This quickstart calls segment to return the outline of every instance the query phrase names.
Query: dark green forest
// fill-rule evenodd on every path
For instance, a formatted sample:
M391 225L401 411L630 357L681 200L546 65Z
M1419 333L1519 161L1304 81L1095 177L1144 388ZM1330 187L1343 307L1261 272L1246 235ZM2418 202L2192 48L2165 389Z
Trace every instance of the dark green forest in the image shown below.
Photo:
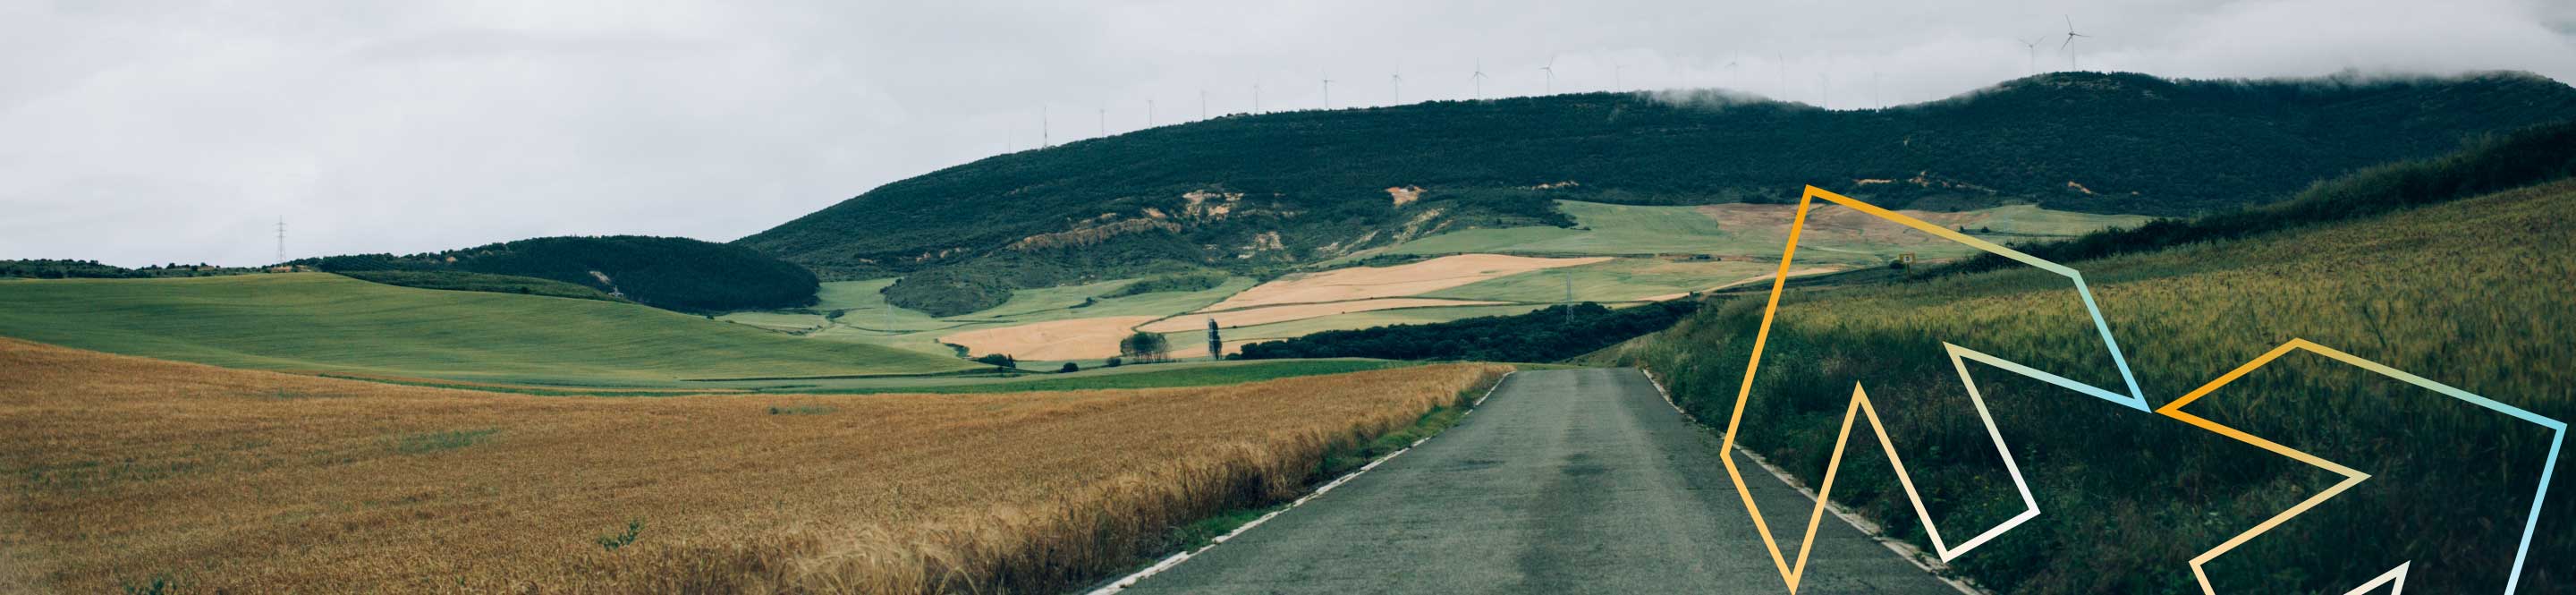
M907 295L940 297L969 306L993 301L954 295L1150 274L1156 264L1181 264L1253 275L1451 229L1476 226L1569 225L1554 198L1644 205L1791 201L1810 183L1884 206L1941 209L2027 203L2068 210L2186 216L2285 198L2314 181L2381 163L2442 153L2471 136L2523 127L2576 113L2576 88L2523 73L2489 73L2447 78L2226 81L2171 80L2138 74L2058 73L2019 79L1945 100L1883 109L1834 111L1715 92L1597 93L1230 116L1001 155L895 182L737 242L810 268L827 278L881 277L947 269ZM1398 205L1392 192L1418 190L1415 198ZM920 308L916 301L889 290L897 303Z
M1527 362L1552 362L1572 358L1665 328L1698 309L1700 300L1691 298L1613 309L1594 303L1555 306L1519 315L1469 318L1441 323L1381 326L1366 329L1320 332L1289 340L1252 343L1242 346L1242 359L1358 357L1385 359Z
M819 283L811 271L742 247L684 238L633 236L536 238L433 253L408 255L368 254L301 259L290 263L338 273L377 271L452 271L536 278L622 294L625 299L649 306L694 313L807 306L813 303ZM514 292L528 284L503 284L505 291Z

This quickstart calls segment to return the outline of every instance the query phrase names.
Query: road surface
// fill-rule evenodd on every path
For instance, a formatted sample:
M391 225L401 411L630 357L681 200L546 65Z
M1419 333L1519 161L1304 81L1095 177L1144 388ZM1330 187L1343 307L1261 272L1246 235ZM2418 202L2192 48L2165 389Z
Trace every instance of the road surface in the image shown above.
M1787 592L1719 461L1716 435L1685 420L1666 403L1643 375L1632 369L1527 371L1514 375L1464 423L1330 492L1126 590L1129 594L1624 593L1782 594ZM1823 521L1800 594L1958 592L1836 518ZM1791 557L1813 502L1746 460L1737 460L1766 515Z

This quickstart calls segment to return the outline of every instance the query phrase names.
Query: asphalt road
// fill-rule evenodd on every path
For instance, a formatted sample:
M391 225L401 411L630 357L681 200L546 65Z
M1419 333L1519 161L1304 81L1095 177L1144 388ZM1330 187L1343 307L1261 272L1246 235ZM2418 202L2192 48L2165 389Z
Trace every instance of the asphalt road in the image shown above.
M1137 585L1127 593L1249 594L1506 593L1710 593L1782 594L1787 592L1719 461L1716 435L1685 420L1665 402L1641 373L1627 369L1529 371L1514 375L1464 423L1336 489ZM1824 520L1800 593L1958 593L1837 519ZM1758 502L1791 556L1813 502L1740 458Z

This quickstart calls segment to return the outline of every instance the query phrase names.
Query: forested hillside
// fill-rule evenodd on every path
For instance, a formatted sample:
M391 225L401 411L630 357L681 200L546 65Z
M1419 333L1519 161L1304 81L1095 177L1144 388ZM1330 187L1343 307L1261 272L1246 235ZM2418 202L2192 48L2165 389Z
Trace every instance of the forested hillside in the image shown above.
M992 285L1026 287L1141 273L1150 266L1183 265L1256 273L1467 226L1568 225L1553 198L1640 205L1788 201L1809 183L1886 206L1941 210L2020 202L2076 211L2185 215L2282 198L2315 180L2383 162L2439 154L2471 135L2522 127L2576 112L2576 89L2541 77L2507 72L2438 79L2184 81L2135 74L2059 73L2020 79L1947 100L1876 110L1834 110L1714 93L1599 93L1226 117L993 157L893 183L737 242L840 279L942 270L909 293L925 295Z
M434 253L409 255L373 254L324 257L294 261L327 272L387 271L459 271L552 280L619 294L636 303L685 312L709 312L811 305L819 285L814 275L803 268L742 247L684 238L633 236L536 238ZM451 289L505 286L486 281L461 285L446 277L432 277L442 283L425 287ZM509 292L530 293L516 290L522 285L506 285ZM380 281L409 279L375 276Z

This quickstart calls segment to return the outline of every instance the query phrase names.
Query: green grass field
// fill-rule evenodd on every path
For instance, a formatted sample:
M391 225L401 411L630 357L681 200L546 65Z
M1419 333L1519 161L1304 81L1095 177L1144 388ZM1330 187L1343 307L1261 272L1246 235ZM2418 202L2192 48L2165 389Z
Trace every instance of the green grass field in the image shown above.
M817 341L630 304L563 298L404 288L316 273L145 280L0 280L0 335L79 348L235 367L383 375L491 382L601 386L671 386L690 378L938 373L974 367L956 359L857 344Z
M1557 200L1558 208L1574 218L1582 229L1531 227L1463 230L1417 239L1377 253L1392 254L1512 253L1558 255L1629 255L1679 253L1768 257L1777 255L1786 238L1785 224L1746 228L1728 227L1696 206L1635 206ZM2110 226L2133 226L2148 220L2141 216L2089 214L2049 210L2027 205L2012 205L1965 212L1957 216L1977 222L1973 225L1998 242L2073 236ZM1896 252L1915 251L1922 258L1960 257L1968 252L1954 245L1895 247L1854 239L1806 244L1808 249L1820 251L1810 262L1877 262Z

